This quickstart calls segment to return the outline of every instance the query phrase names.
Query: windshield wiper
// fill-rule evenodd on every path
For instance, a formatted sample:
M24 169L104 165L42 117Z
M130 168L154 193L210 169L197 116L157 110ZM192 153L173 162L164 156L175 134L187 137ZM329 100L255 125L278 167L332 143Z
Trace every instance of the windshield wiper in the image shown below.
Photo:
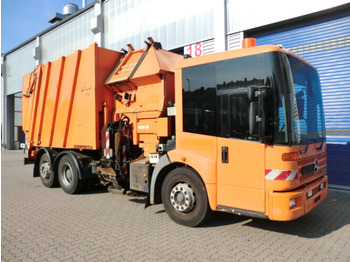
M315 139L305 139L306 143L306 146L303 151L302 149L300 152L300 154L305 154L308 150L308 148L311 142L312 143L318 141Z
M304 154L308 151L309 143L310 142L307 142L306 146L303 151L302 149L300 152L300 154Z
M325 141L325 138L321 138L321 143L319 147L316 147L317 152L318 151L322 150L323 145Z
M300 154L305 154L308 150L308 148L311 143L318 142L319 139L318 138L316 139L305 139L306 143L306 145L303 151L302 149L300 152ZM321 145L315 149L318 151L322 149L325 139L326 138L321 138Z

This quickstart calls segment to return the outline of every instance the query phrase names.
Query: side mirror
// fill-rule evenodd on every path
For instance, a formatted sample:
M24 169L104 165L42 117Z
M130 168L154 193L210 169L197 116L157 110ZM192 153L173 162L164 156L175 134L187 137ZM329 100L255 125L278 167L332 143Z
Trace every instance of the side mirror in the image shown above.
M258 136L266 140L269 137L266 137L266 130L267 126L266 119L266 111L268 102L267 101L271 95L271 89L267 86L249 86L247 94L250 102L249 111L249 132L251 136Z

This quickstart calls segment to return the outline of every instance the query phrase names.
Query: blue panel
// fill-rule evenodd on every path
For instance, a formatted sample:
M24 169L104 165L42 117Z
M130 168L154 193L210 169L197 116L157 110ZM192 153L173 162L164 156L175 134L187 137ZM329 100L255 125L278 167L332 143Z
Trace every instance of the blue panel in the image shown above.
M350 10L348 9L336 15L330 15L315 19L307 22L284 26L273 30L269 30L251 35L257 39L257 45L273 44L272 45L282 44L283 47L297 54L308 61L316 67L319 73L321 82L326 124L328 156L328 173L331 184L344 185L350 186Z
M350 143L346 143L342 144L327 144L327 164L329 179L329 183L339 185L345 185L349 186L350 184L349 179L350 173Z

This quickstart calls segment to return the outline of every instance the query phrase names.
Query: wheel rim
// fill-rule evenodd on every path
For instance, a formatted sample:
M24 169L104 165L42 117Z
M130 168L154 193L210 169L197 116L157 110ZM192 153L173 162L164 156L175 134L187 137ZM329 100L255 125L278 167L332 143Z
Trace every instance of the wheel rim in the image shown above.
M65 185L68 186L72 183L73 179L73 174L72 167L68 164L66 163L62 168L62 178L63 178L62 180Z
M195 200L195 196L193 191L190 185L186 183L180 183L176 185L175 185L171 191L170 194L170 201L172 205L175 209L176 210L180 212L186 213L190 211L194 208Z
M40 175L43 179L48 180L50 176L50 166L48 162L43 162L40 167Z

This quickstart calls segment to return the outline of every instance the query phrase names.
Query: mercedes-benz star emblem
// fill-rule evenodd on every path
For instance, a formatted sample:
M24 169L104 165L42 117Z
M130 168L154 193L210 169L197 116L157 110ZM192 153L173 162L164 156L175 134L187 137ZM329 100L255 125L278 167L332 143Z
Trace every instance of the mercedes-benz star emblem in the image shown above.
M317 173L319 169L319 164L317 159L315 159L314 164L314 172Z

